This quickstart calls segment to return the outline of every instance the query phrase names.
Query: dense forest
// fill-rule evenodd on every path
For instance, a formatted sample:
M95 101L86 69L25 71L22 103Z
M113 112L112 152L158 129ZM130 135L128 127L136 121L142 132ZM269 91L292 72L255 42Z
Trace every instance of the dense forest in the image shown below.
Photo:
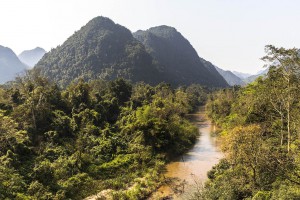
M161 175L164 171L165 163L173 157L187 151L194 143L198 134L198 129L185 118L186 114L193 112L200 105L206 103L207 114L220 129L218 136L225 156L208 174L209 179L201 190L193 195L193 199L237 199L281 199L285 200L300 199L300 58L298 49L277 48L271 45L266 47L266 56L262 58L266 63L268 74L243 87L235 86L208 93L207 89L195 84L175 89L165 82L152 86L143 82L133 83L121 78L109 81L98 79L87 81L83 78L78 78L62 89L58 84L44 77L38 69L30 70L23 76L5 85L0 85L0 199L18 199L22 200L33 199L82 199L95 194L109 195L113 199L142 199L147 197L166 181Z
M296 49L291 49L277 48L273 46L266 46L266 55L263 59L270 69L266 77L262 78L258 78L255 82L243 87L234 87L230 89L225 89L215 92L208 97L207 108L208 114L213 120L222 130L219 134L220 139L223 145L222 149L225 153L225 158L208 173L209 180L206 184L203 190L195 195L195 199L284 199L282 200L300 199L300 115L300 62L299 51Z
M192 111L206 100L205 91L200 85L194 85L172 89L169 84L162 83L154 87L143 83L132 84L122 78L110 82L98 80L87 82L81 79L70 84L67 88L62 90L54 83L41 76L37 70L32 70L9 85L0 86L0 199L81 199L100 192L109 190L114 199L140 199L148 195L160 185L163 180L160 174L163 169L165 161L175 154L179 154L187 150L194 142L198 133L196 128L185 118L185 114Z

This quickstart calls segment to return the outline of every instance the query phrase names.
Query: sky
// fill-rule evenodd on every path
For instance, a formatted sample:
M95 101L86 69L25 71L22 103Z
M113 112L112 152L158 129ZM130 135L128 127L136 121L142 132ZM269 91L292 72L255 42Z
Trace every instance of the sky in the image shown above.
M269 44L287 48L300 47L300 0L125 0L0 0L0 45L8 47L18 54L25 50L33 49L38 46L48 51L61 44L76 31L86 24L91 19L97 16L103 16L111 18L114 22L122 25L134 32L140 29L145 30L151 27L161 25L167 25L175 27L184 37L188 39L201 57L224 69L245 72L253 74L262 69L264 63L259 59L265 55L264 47Z

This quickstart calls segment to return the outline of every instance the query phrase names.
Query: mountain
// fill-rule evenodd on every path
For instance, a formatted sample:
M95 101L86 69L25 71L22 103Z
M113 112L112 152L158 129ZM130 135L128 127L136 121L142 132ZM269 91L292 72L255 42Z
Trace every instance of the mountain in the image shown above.
M160 71L164 78L164 81L171 83L173 85L188 85L193 83L197 83L208 86L213 87L224 87L228 86L227 82L223 78L216 70L213 65L209 62L199 57L197 53L193 47L186 38L183 37L175 28L167 26L157 26L149 29L145 31L140 30L134 33L133 32L133 36L145 45L147 52L154 58L154 62L158 65Z
M41 60L36 65L34 69L40 69L41 73L58 83L61 86L66 86L72 81L81 78L87 80L99 78L105 80L112 80L121 77L131 80L133 82L143 81L150 84L156 84L160 82L165 82L170 83L174 86L185 85L196 83L212 87L225 87L229 85L216 70L212 64L200 58L192 46L175 28L164 26L152 28L146 31L140 31L133 34L126 28L105 17L96 17L89 22L65 41L62 45L45 54Z
M43 57L37 64L34 69L40 69L42 74L58 83L61 86L65 86L75 79L82 78L86 80L100 78L106 80L116 79L118 77L129 79L134 82L141 81L152 84L158 83L159 73L158 69L152 63L152 58L146 51L143 45L133 37L131 32L126 28L118 24L116 24L108 18L102 17L96 17L90 21L78 31L76 32L61 45L47 53Z
M25 71L26 67L26 65L21 62L18 58L17 56L11 49L0 45L0 84L2 84L8 81L10 81L14 79L18 73Z
M241 78L237 76L232 72L227 70L227 71L224 70L215 66L216 70L220 73L230 86L239 85L243 85L245 84Z
M262 69L257 72L256 75L260 75L267 74L269 70L269 68L265 68L267 69Z
M252 75L244 79L245 84L246 83L250 83L254 81L259 77L262 76L264 76L268 73L269 69L269 68L261 70L258 72L256 73L258 74Z
M252 76L252 75L248 73L245 73L234 71L231 72L240 78L243 79L249 78L248 77Z
M37 48L30 50L26 50L22 52L22 53L18 55L18 58L25 64L29 66L29 68L33 68L36 63L41 59L46 52L43 48L37 47Z

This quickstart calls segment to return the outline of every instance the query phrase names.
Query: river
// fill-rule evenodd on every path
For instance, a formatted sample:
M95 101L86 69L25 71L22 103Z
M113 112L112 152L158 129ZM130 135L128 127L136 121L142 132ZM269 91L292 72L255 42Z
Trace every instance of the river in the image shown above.
M168 164L167 163L165 177L173 179L177 179L172 184L166 185L161 186L158 191L153 194L150 199L159 199L167 196L172 198L168 199L188 199L189 195L196 191L199 187L207 178L207 173L214 165L218 163L223 156L218 147L218 143L215 137L212 136L215 130L215 126L211 122L206 116L205 113L204 108L201 108L199 112L188 116L192 122L196 124L199 129L199 136L194 146L185 154L173 161Z

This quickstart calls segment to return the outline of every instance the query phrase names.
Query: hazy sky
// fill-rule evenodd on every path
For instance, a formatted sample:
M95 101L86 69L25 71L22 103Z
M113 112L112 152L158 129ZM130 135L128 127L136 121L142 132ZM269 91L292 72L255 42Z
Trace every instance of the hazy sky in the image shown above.
M165 25L173 26L189 40L201 57L224 69L254 73L262 68L263 64L260 59L264 54L264 46L268 44L286 47L300 47L300 0L0 0L0 45L10 47L18 54L23 50L31 49L40 46L48 51L62 43L77 30L93 18L100 15L108 17L133 31L140 29L147 29L152 26Z

